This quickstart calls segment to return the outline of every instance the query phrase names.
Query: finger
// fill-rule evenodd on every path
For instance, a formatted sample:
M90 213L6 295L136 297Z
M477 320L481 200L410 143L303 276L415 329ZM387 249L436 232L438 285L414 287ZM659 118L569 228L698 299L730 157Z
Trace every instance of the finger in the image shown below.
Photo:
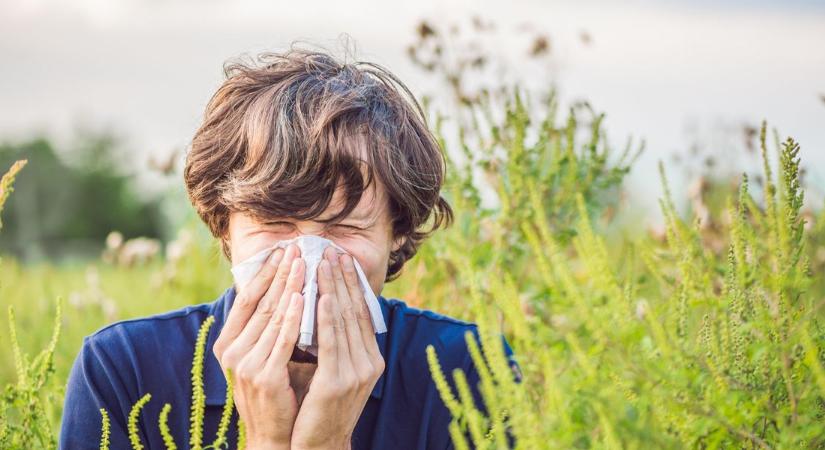
M346 254L341 256L341 260L345 279L350 295L350 297L361 334L362 340L367 351L371 358L380 354L375 336L375 331L372 322L371 317L362 288L361 288L357 273L352 256Z
M335 332L332 320L333 315L332 306L333 298L331 294L325 293L319 298L317 306L318 330L318 370L322 373L337 379L338 369L338 357ZM319 266L322 270L325 266L328 270L328 262L323 259Z
M303 282L304 264L302 258L294 258L292 268L285 289L279 302L278 310L260 325L260 330L255 329L259 326L253 318L235 342L241 348L252 348L246 357L256 364L252 367L262 366L271 351L273 346L281 331L290 302L291 295L298 293L295 289L299 289Z
M242 349L249 349L257 342L270 318L274 316L278 323L283 322L283 313L286 308L290 292L287 287L291 287L294 293L294 286L301 286L304 278L304 266L301 258L296 257L297 249L287 249L288 254L281 265L270 289L264 296L270 299L261 301L258 308L236 340L235 345ZM276 309L281 309L281 316L277 315ZM283 304L278 306L277 301Z
M284 253L281 249L276 249L259 270L254 278L238 292L219 336L219 340L229 344L239 335L256 309L261 298L269 288L275 275ZM222 346L216 342L216 347Z
M290 274L285 284L284 290L275 294L279 296L278 307L275 313L279 312L284 315L290 302L290 297L292 293L301 293L304 284L306 267L305 262L300 253L300 249L292 243L295 254L296 260L300 266L299 270L294 274Z
M291 278L293 266L296 259L300 259L300 251L296 245L290 243L285 250L282 263L278 265L278 270L267 293L268 300L270 301L269 305L276 305L272 310L284 312L286 308L287 304L282 305L284 298L283 294L285 286Z
M330 261L324 256L319 263L317 276L318 280L318 287L319 299L316 308L316 316L318 339L318 361L319 367L337 376L338 370L338 353L333 319L334 313L336 290L332 274ZM322 353L322 339L326 338L327 351ZM321 298L326 298L326 304L322 308ZM323 308L328 308L328 311L324 311Z
M281 320L276 320L277 315L273 315L258 340L254 345L245 358L250 366L254 368L263 369L281 332L283 323L286 319L286 313L281 318ZM291 302L287 301L287 308Z
M347 334L360 339L360 336L354 333L360 333L358 326L352 299L350 297L350 291L344 276L343 268L340 262L339 255L334 251L329 251L326 255L331 264L334 283L336 292L337 302L341 315L345 322Z
M304 303L304 298L300 293L294 292L289 296L290 299L286 314L286 317L273 347L264 367L265 371L274 371L286 367L292 354L298 338L300 328L300 324Z
M338 341L339 349L339 361L341 373L352 373L354 367L366 369L370 363L364 350L364 345L352 305L337 252L330 250L327 254L328 259L331 263L333 278L336 289L336 299L337 313L333 317L334 322L343 325L342 339Z
M300 286L298 288L299 292L303 285L304 277L306 274L306 265L303 258L301 258L301 251L296 244L291 244L287 246L287 252L291 248L294 253L294 258L300 261L301 268L299 273L293 278L293 282L300 282ZM273 296L277 295L278 301L278 305L275 310L275 314L283 318L289 304L289 296L285 295L284 291L280 291L276 288L273 292ZM287 277L287 284L289 283L291 278Z
M372 358L368 349L358 315L358 309L361 305L366 306L363 300L364 296L358 284L358 277L355 273L355 268L352 264L352 258L348 255L334 255L338 262L335 272L337 285L346 291L346 298L338 297L342 307L342 315L347 327L347 339L349 346L350 361L355 373L360 377L370 375L373 369ZM366 315L369 322L369 314L365 307L362 313Z
M319 296L326 294L333 296L337 295L331 270L331 262L324 257L321 260L318 266L317 271L318 292Z
M277 272L269 288L257 308L254 315L261 315L264 323L268 320L270 315L280 312L282 316L288 304L288 296L285 297L284 293L289 286L303 281L303 262L299 254L299 249L293 243L286 248L281 264L280 262Z

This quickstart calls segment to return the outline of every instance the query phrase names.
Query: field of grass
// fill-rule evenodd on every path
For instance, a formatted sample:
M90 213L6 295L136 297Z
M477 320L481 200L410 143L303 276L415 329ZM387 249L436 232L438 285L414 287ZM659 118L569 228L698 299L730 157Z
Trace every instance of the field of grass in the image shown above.
M825 258L825 215L820 207L802 211L798 145L790 139L773 139L763 126L761 141L765 169L759 178L712 182L713 197L701 222L696 209L680 214L668 192L666 174L662 171L664 231L651 234L614 220L618 210L633 207L620 202L623 184L638 149L611 149L602 134L601 116L580 105L561 118L552 99L535 111L516 92L497 108L507 112L498 120L483 101L453 147L445 193L457 213L455 225L431 238L397 281L388 285L384 295L480 324L483 345L467 340L482 377L481 387L491 414L483 416L472 403L462 373L440 373L435 352L428 355L434 378L454 419L451 430L456 448L503 448L509 431L522 448L825 448L825 331L821 325L825 287L820 279ZM182 229L188 243L182 255L172 260L158 258L145 265L122 267L100 261L81 267L22 266L6 256L0 264L0 293L4 306L13 308L19 347L31 354L53 345L53 357L27 358L15 353L15 338L7 327L0 329L0 383L7 385L0 410L0 448L48 448L58 427L63 384L83 337L111 321L159 312L184 305L211 301L230 285L229 267L202 226L193 222ZM503 332L515 351L525 379L521 384L514 383L495 334ZM53 323L58 297L62 305L59 337L53 341ZM434 125L446 146L440 120ZM49 375L36 390L41 375Z

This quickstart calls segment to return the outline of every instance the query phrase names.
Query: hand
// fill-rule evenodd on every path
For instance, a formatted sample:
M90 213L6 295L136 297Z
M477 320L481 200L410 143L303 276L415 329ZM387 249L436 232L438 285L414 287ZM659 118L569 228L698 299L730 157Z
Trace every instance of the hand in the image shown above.
M235 402L240 416L245 423L248 448L289 448L292 431L298 408L295 392L291 388L287 365L298 337L304 297L300 294L303 285L305 268L297 247L291 244L286 250L276 249L254 278L239 291L223 328L212 349L225 374L228 368L232 370Z
M371 318L357 276L352 258L348 255L343 255L339 258L333 249L328 248L319 267L318 280L320 296L318 306L318 366L299 411L292 434L292 449L349 449L352 433L371 391L384 370L385 364L377 344Z

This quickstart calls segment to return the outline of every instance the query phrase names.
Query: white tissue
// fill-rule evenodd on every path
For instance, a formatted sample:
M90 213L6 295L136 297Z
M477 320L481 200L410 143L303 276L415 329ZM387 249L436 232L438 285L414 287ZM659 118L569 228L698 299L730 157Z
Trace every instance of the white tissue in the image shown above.
M327 246L331 246L339 253L349 253L333 242L320 236L310 235L303 235L292 239L279 241L273 245L262 250L231 268L235 284L239 288L247 284L256 274L272 252L278 248L286 248L290 243L295 243L301 251L300 256L305 262L305 278L302 292L304 299L304 305L297 347L314 355L318 356L317 337L315 331L317 296L317 268L323 257L323 253ZM382 333L387 331L380 305L358 261L353 257L353 261L370 314L375 334Z

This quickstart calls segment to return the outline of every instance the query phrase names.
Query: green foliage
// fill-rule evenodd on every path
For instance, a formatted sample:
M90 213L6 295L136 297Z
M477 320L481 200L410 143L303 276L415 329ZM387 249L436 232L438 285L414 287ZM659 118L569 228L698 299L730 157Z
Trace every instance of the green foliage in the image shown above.
M101 422L101 433L100 450L108 450L110 443L109 439L110 433L110 422L107 411L101 407L100 411L102 419Z
M135 403L131 409L128 418L128 434L131 445L134 450L141 450L144 448L140 440L138 426L138 421L140 412L147 402L151 400L151 393L147 393ZM101 442L103 439L102 435Z
M731 199L728 220L716 221L717 230L704 231L700 222L679 218L662 169L665 195L661 202L666 232L664 242L647 236L628 242L614 253L593 223L595 206L575 185L569 186L577 213L572 240L562 233L564 217L544 213L548 196L526 193L532 213L518 222L530 248L521 260L491 263L463 252L445 251L439 254L441 264L455 269L441 283L454 286L456 293L448 298L469 298L469 316L479 324L484 359L468 340L481 380L479 387L490 413L482 418L477 407L465 401L463 374L453 374L460 400L455 399L433 354L428 355L436 385L454 417L451 431L456 448L468 448L467 435L475 448L502 448L505 432L513 433L519 448L823 448L825 334L822 329L817 293L809 291L813 280L802 213L803 195L799 179L799 146L790 138L778 148L779 174L774 182L762 127L762 149L766 183L761 204L750 195L747 176ZM503 331L515 349L524 374L523 384L513 384L502 348L495 336ZM475 246L490 244L487 254L508 253L497 261L512 257L512 246L469 234ZM500 191L509 182L505 174L491 181ZM721 239L725 244L719 252L710 241ZM444 304L443 310L456 312L464 308ZM426 275L418 281L426 285L430 281Z
M231 369L227 368L226 378L227 382L227 389L225 401L215 441L210 445L207 448L219 449L228 444L226 435L234 408L234 399L233 378ZM243 448L241 445L237 448Z
M397 292L403 292L409 302L437 310L448 308L461 316L469 311L455 309L451 299L458 298L460 284L453 283L456 273L463 268L486 270L496 267L510 267L514 282L525 290L548 289L549 285L535 285L524 282L536 263L529 258L530 242L536 234L523 226L537 221L541 226L541 232L549 234L562 245L567 245L576 233L579 215L577 196L583 196L589 214L613 214L621 193L621 183L643 147L634 148L630 143L618 154L609 147L602 128L603 114L596 113L586 104L579 104L570 109L565 120L558 120L556 97L551 91L537 107L530 107L520 91L516 90L503 102L504 118L497 121L494 100L483 96L473 108L475 120L467 127L459 127L456 146L462 151L459 155L448 157L447 178L443 192L455 211L455 226L434 235L420 251L407 270L415 275L399 281ZM438 114L434 126L443 146L448 147L444 131L446 118ZM462 249L460 255L445 256L454 249Z
M8 305L9 343L13 355L16 383L10 383L5 386L0 403L0 449L56 448L56 442L53 434L48 412L53 406L58 395L50 389L44 390L55 371L54 360L55 350L61 329L62 303L58 297L56 316L52 334L47 347L33 359L21 350L18 340L14 308ZM13 188L16 176L26 164L26 160L15 161L0 180L0 214Z
M174 439L168 426L168 416L171 409L171 404L167 403L163 405L159 419L159 423L160 431L164 441L167 450L176 450L177 448Z
M471 106L474 122L458 128L458 145L449 159L446 193L455 211L456 224L429 239L399 278L383 294L479 324L479 338L467 333L467 347L478 373L487 413L474 404L468 376L459 370L444 374L433 346L426 353L435 386L453 417L448 429L456 448L504 448L512 436L518 448L825 448L825 333L821 324L823 283L818 275L825 266L825 210L804 211L798 143L790 139L777 143L776 159L768 149L765 124L761 130L762 186L744 174L723 204L711 204L709 216L681 216L661 166L663 233L644 234L616 228L613 217L621 195L621 184L638 152L629 145L617 153L607 146L601 116L584 104L574 106L565 118L557 120L554 96L547 97L536 110L520 92L514 90L500 117L483 96ZM53 448L62 381L82 335L112 320L95 306L59 307L51 336L19 336L47 348L32 360L20 348L15 322L30 330L46 308L39 299L78 289L78 270L20 266L12 259L0 275L4 296L10 306L8 344L1 347L10 368L0 368L6 386L0 410L0 448ZM216 244L192 226L193 238L181 259L132 269L99 265L99 292L117 299L116 318L134 317L212 298L230 281ZM190 448L224 448L234 406L231 373L227 374L227 399L215 439L208 446L203 443L203 360L211 316L203 323L193 352ZM133 448L141 448L137 428L161 434L168 448L177 448L167 424L170 408L186 406L165 404L159 418L140 420L140 411L152 394L147 392L128 417ZM500 342L502 333L512 345L524 378L517 384ZM101 409L101 449L109 446L109 414ZM444 145L446 118L439 116L435 126ZM10 190L11 176L3 178L0 204ZM245 445L244 423L238 420L239 448ZM150 290L157 303L145 306ZM61 317L73 326L61 329Z
M48 413L60 399L54 385L49 384L55 371L54 364L54 354L61 328L61 300L58 298L56 319L48 346L32 359L21 350L17 337L15 316L13 307L9 306L8 318L12 349L17 382L6 384L0 404L0 448L9 449L52 448L56 446Z
M26 164L28 160L18 160L10 168L7 173L5 173L0 181L0 213L2 213L5 204L9 196L13 190L13 186L16 176L19 172ZM2 229L2 219L0 216L0 229Z
M203 367L207 334L216 317L210 315L202 324L196 340L194 352L192 370L192 398L190 420L190 449L221 449L227 446L226 434L234 407L233 384L231 372L227 375L227 398L223 409L218 431L214 441L205 447L203 445L203 426L205 407L205 397L203 385ZM146 403L151 400L151 393L147 393L134 404L129 414L128 429L130 442L134 450L141 450L143 446L138 435L138 419L141 410ZM168 415L173 405L165 403L159 417L159 430L167 450L175 450L177 446L168 426ZM108 426L103 426L101 438L101 449L108 440ZM104 419L104 424L108 424L108 416L105 411L101 409ZM242 426L242 421L238 420L239 426Z
M7 204L6 223L0 238L0 248L24 260L35 261L47 256L53 259L79 255L96 257L102 249L106 235L116 229L128 238L139 236L160 237L164 231L159 199L144 199L138 193L129 174L123 173L126 162L120 144L112 135L104 133L86 133L81 135L73 145L58 149L47 138L35 138L28 141L0 143L0 167L6 167L15 160L26 159L30 164L26 175L17 182L17 191Z
M202 325L199 331L196 341L196 345L191 372L192 376L192 397L190 421L190 448L194 450L198 450L202 448L203 429L203 417L205 405L205 397L202 374L203 370L206 337L209 329L214 321L214 316L210 316Z
M45 349L33 359L23 352L18 341L14 307L9 304L8 311L10 349L13 357L16 382L6 384L0 404L0 448L13 449L56 448L55 426L50 418L60 415L59 407L62 403L62 381L53 384L55 352L62 329L63 311L63 300L58 297L56 317L49 341ZM193 384L192 429L199 430L194 439L199 448L202 435L204 401L202 373L207 331L215 319L211 315L204 323L198 336L193 360L192 379ZM223 448L226 444L226 433L234 405L232 379L229 375L227 399L215 441L205 448ZM142 407L151 399L151 393L146 393L131 409L128 419L128 434L133 449L144 448L139 438L138 423ZM0 181L0 211L12 191L15 177L27 162L23 160L14 163ZM159 427L168 450L176 448L167 423L171 404L165 404L159 419ZM108 449L110 444L110 421L108 411L100 408L101 418L100 449ZM171 270L175 276L175 285L181 284L190 290L195 286L187 284L191 274L177 272L175 265L164 267L165 272ZM198 256L203 249L200 245L193 245L188 248L189 257ZM176 262L182 265L187 263L186 257ZM164 280L163 285L172 284L171 280Z

